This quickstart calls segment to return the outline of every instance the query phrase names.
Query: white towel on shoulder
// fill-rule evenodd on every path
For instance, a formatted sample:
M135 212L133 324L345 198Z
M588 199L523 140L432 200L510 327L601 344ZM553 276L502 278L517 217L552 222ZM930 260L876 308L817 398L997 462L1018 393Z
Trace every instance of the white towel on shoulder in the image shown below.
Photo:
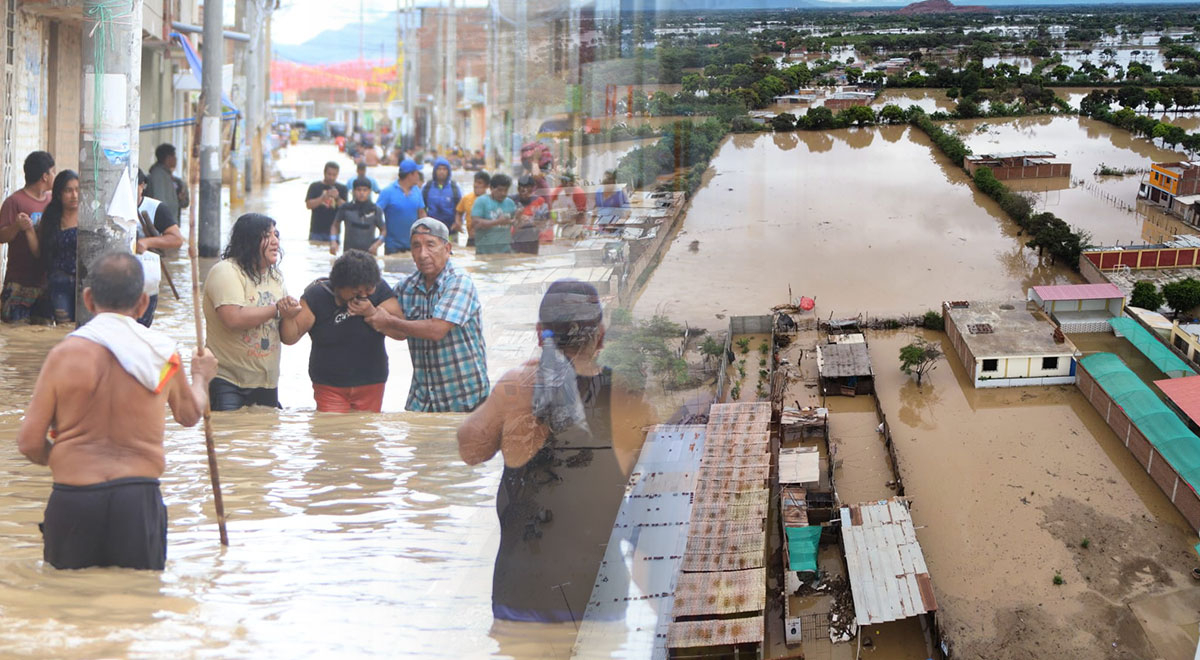
M174 341L162 333L146 328L129 316L108 312L99 314L69 335L92 341L108 349L128 373L149 390L157 393L180 367L181 361Z

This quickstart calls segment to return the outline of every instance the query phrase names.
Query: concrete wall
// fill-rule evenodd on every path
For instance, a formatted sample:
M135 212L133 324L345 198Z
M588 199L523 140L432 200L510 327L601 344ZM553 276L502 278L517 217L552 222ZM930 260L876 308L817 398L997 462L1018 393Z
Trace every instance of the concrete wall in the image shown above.
M1072 357L1068 355L1045 357L1057 357L1057 367L1053 369L1042 369L1043 356L1029 357L1018 357L998 358L998 369L992 373L983 371L984 358L977 358L974 374L977 388L984 385L980 384L986 380L1037 379L1070 377Z
M82 31L81 24L55 21L48 24L48 108L49 112L46 149L54 156L58 170L69 169L78 171L79 163L82 82L80 74Z
M47 85L46 66L47 62L46 21L24 10L18 5L15 18L14 86L12 100L13 130L11 151L4 156L12 160L9 189L14 190L24 185L23 164L25 158L30 152L45 149L47 145L46 117L47 111Z
M1123 409L1110 398L1088 372L1084 366L1079 365L1077 386L1091 404L1100 414L1119 439L1142 466L1154 482L1194 529L1200 532L1200 497L1175 471L1131 421Z
M166 56L164 49L143 47L142 52L142 72L140 114L139 125L145 125L180 118L175 116L174 99L174 65ZM172 141L175 132L169 129L142 132L140 135L137 165L146 171L154 162L154 150L159 144ZM184 159L183 145L176 144L181 163Z

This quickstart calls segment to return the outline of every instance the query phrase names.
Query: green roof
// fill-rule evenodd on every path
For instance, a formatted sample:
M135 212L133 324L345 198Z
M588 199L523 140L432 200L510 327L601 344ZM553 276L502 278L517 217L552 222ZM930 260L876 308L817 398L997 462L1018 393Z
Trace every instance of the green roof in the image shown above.
M817 561L818 545L822 528L818 526L804 526L802 527L786 527L787 545L790 571L817 571Z
M1200 440L1172 410L1139 378L1115 355L1110 353L1097 353L1082 358L1080 362L1109 396L1118 404L1137 428L1185 481L1195 490L1200 491Z
M1195 375L1195 371L1183 360L1173 353L1169 347L1152 335L1136 321L1130 318L1110 318L1109 323L1117 334L1123 336L1141 352L1161 371L1168 376L1173 378L1182 376Z

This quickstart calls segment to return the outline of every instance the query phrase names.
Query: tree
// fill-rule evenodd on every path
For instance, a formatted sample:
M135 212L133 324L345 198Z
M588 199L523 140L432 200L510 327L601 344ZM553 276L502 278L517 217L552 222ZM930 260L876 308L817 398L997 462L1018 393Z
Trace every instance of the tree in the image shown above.
M879 114L880 121L889 124L895 124L904 123L908 120L905 111L897 105L893 104L887 104L881 110Z
M908 375L916 375L918 388L921 384L923 376L936 368L936 364L943 356L940 346L918 337L911 343L901 348L899 356L901 363L901 370Z
M845 72L848 84L857 84L863 74L862 68L852 67L846 67Z
M1155 311L1162 307L1165 302L1165 299L1153 282L1144 280L1135 283L1129 303L1132 306Z
M770 125L775 132L787 132L796 129L796 119L794 115L785 112L777 115L770 120Z
M1165 299L1166 303L1175 313L1177 317L1187 313L1200 305L1200 281L1190 278L1186 278L1162 286L1161 292Z

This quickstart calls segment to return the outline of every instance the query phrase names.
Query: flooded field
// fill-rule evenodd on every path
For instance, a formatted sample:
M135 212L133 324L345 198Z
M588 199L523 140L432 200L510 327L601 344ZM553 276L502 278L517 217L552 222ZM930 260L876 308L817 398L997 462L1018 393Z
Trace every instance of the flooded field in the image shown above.
M954 354L928 375L922 388L899 371L897 355L912 333L871 333L870 342L878 389L896 441L903 478L940 607L939 622L954 640L954 657L1064 657L1123 658L1176 657L1157 647L1165 637L1149 639L1127 605L1192 590L1193 535L1184 521L1074 386L974 390ZM1155 368L1126 344L1109 335L1076 336L1083 351L1114 350L1139 373L1153 373ZM943 335L931 333L926 336L949 350ZM1052 584L1056 572L1065 578L1062 586ZM1187 633L1196 641L1194 624Z
M308 342L284 348L280 397L285 409L216 413L213 418L231 540L228 550L218 545L201 428L184 430L168 421L166 473L161 480L170 518L167 568L162 574L111 569L60 572L41 565L42 543L37 527L52 483L47 469L27 463L12 441L45 352L66 332L60 329L4 326L0 328L0 377L0 435L9 440L0 449L0 504L7 513L0 523L0 606L3 655L75 658L140 656L219 657L334 655L344 657L566 657L575 638L573 626L493 626L490 606L491 574L498 538L494 504L501 459L470 468L458 458L454 434L462 416L402 413L411 371L404 343L388 342L391 373L383 414L316 415L307 370ZM324 248L307 244L308 213L301 204L307 184L336 152L329 145L292 147L280 166L296 180L272 186L248 208L270 212L278 221L285 253L282 267L289 291L296 295L313 279L327 273L332 258ZM490 372L494 378L532 353L537 296L514 294L505 279L531 266L528 258L482 264L460 253L456 262L471 271L484 301ZM169 333L189 351L193 343L189 271L183 254L168 260L183 300L175 302L168 292L161 299L155 327ZM393 283L412 268L411 261L389 261L385 278ZM395 174L392 167L370 172L385 186Z
M1020 296L1030 285L1072 281L1072 275L1062 267L1041 264L1016 234L1016 228L991 200L979 194L968 183L966 174L934 150L924 134L904 126L768 135L735 135L727 139L713 159L707 183L695 194L683 225L635 306L640 317L662 310L674 318L715 329L724 323L717 315L758 314L793 295L816 297L818 314L909 313L933 309L945 298ZM698 252L688 249L691 242L698 241Z
M1129 132L1089 118L1037 116L1006 119L987 119L960 121L951 123L975 154L1028 151L1048 151L1057 154L1056 162L1070 162L1075 183L1064 177L1005 182L1015 190L1031 192L1036 210L1052 212L1070 224L1090 232L1095 243L1105 245L1136 240L1140 237L1143 219L1136 211L1137 190L1142 174L1122 176L1100 176L1095 173L1102 164L1114 168L1148 170L1150 163L1177 160L1184 155L1156 146L1147 140L1133 138Z
M956 108L957 102L947 96L945 89L929 88L912 89L886 89L872 102L871 107L878 110L889 104L893 104L903 108L918 106L928 114L940 111L950 112Z

